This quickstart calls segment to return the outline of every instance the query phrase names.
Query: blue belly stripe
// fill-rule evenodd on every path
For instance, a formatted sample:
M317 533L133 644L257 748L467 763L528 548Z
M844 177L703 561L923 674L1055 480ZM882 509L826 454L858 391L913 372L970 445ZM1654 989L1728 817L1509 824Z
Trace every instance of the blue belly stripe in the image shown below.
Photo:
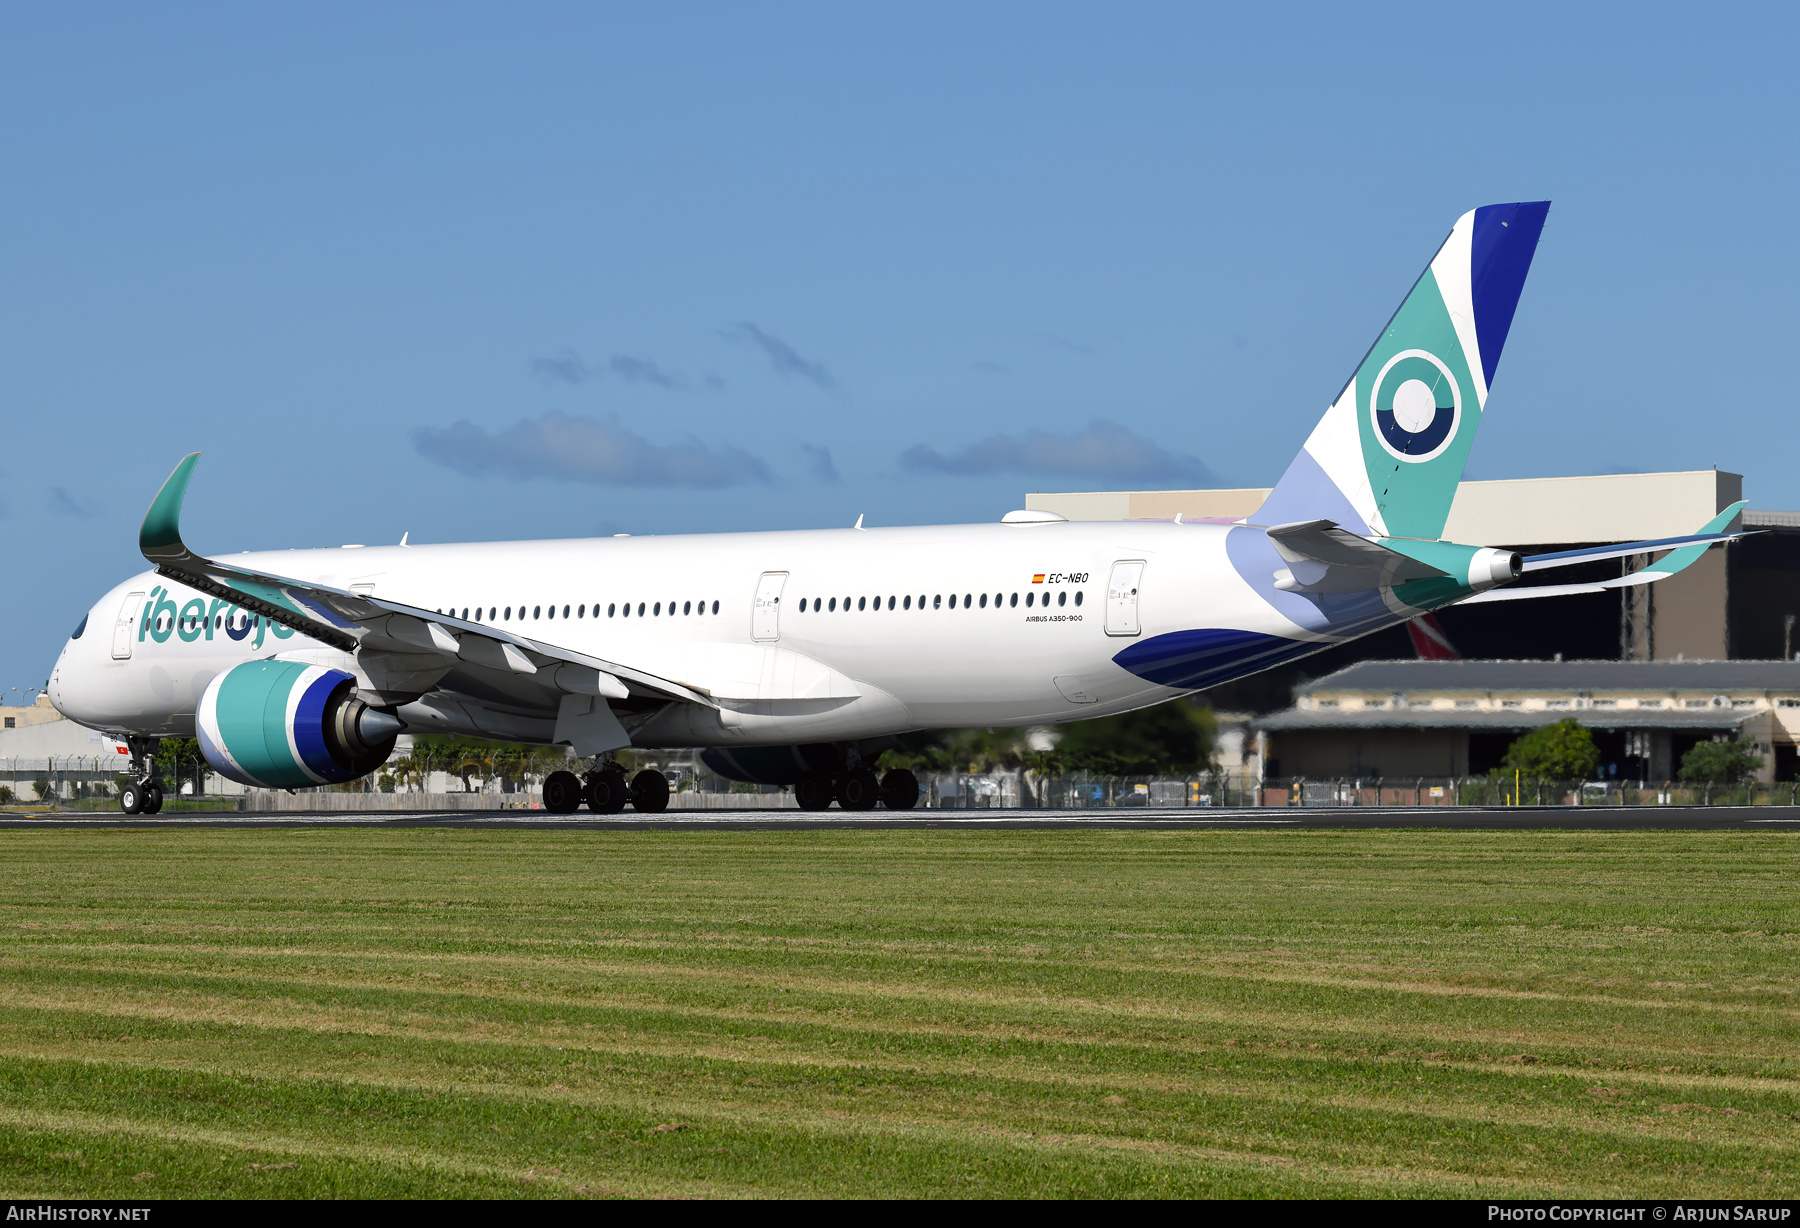
M1167 633L1130 645L1113 657L1114 662L1136 675L1156 684L1185 689L1202 689L1315 653L1330 645L1240 630L1208 628Z

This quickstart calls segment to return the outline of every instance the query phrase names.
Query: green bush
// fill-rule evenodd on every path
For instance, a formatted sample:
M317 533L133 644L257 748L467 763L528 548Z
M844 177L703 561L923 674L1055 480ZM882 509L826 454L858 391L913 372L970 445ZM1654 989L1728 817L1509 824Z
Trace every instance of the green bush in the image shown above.
M1548 780L1591 780L1599 765L1600 753L1590 732L1570 717L1529 732L1512 742L1502 762L1506 772L1520 771L1524 776Z
M1696 744L1683 758L1678 774L1680 781L1694 783L1737 783L1761 768L1763 759L1746 751L1741 743L1707 741Z

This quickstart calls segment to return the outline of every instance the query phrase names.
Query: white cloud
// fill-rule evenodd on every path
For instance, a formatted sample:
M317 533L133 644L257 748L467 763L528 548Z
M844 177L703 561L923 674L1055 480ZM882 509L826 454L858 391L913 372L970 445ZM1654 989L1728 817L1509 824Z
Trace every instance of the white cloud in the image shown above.
M599 419L552 412L491 432L464 419L446 427L420 427L411 434L415 449L424 458L470 476L502 476L522 480L543 478L600 485L715 487L772 480L767 466L759 458L730 445L715 448L695 439L669 444L655 444L625 428L615 414Z
M902 466L913 471L969 476L1009 473L1032 474L1118 481L1180 481L1209 482L1213 479L1203 463L1190 455L1164 451L1120 424L1097 419L1081 430L1065 434L1032 429L1019 436L995 434L948 455L924 443L908 449L900 458Z

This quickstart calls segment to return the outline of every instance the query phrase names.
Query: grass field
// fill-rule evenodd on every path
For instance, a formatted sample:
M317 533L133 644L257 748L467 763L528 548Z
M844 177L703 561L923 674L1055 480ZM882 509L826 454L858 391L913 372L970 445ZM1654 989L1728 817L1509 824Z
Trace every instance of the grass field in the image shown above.
M0 834L0 1195L17 1196L1175 1195L1592 1195L1790 1197L1800 1194L1800 844L1787 835L1378 832L551 832L139 830Z

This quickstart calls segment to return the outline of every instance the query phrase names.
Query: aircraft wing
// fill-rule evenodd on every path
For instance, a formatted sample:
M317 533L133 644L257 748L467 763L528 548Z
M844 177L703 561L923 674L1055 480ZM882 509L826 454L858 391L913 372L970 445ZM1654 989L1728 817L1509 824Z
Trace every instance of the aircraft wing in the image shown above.
M1634 572L1600 582L1544 586L1497 588L1473 596L1455 604L1464 605L1502 601L1525 600L1581 593L1595 593L1652 583L1678 573L1698 559L1710 545L1748 535L1743 532L1725 532L1726 526L1740 514L1747 501L1732 504L1692 536L1644 541L1525 557L1524 571L1550 569L1612 558L1666 551L1664 557Z
M482 624L332 587L255 571L195 554L183 543L179 528L180 511L199 453L184 457L154 500L140 529L140 549L159 574L294 629L355 657L391 682L393 691L427 690L450 669L498 675L496 682L516 683L521 675L534 676L547 687L546 703L554 707L556 694L681 700L717 708L716 701L681 683Z

